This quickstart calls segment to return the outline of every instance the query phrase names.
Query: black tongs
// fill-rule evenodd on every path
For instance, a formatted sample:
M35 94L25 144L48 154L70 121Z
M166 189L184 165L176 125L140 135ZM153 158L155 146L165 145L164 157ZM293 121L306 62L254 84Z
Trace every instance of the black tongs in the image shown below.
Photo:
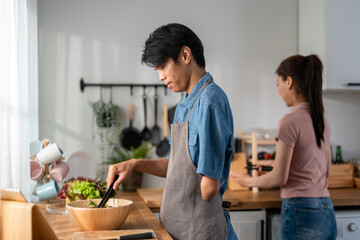
M108 201L111 195L112 195L114 191L113 186L116 181L118 178L119 177L118 174L116 174L112 183L105 194L98 206L98 208L103 208Z

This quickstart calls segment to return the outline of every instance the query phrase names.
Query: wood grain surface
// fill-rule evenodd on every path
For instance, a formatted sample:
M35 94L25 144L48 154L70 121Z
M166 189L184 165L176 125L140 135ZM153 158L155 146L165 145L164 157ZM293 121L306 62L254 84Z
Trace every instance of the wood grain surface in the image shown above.
M138 195L142 198L149 208L154 212L159 212L163 193L163 188L138 188L137 191ZM233 206L235 206L239 204L239 200L237 198L230 194L226 191L223 196L223 200L225 201L229 201L231 202Z
M72 237L73 240L93 240L106 239L117 238L117 237L126 235L131 234L135 234L149 232L155 232L151 229L134 229L130 230L121 230L101 231L93 231L79 232L75 232ZM158 239L155 233L155 238L152 238L153 240Z
M159 239L172 239L170 236L143 201L135 192L128 192L118 191L115 197L130 200L134 202L132 209L128 217L124 223L119 230L146 229L152 229L156 234ZM71 239L73 234L82 230L77 227L73 219L69 216L64 216L66 215L48 213L45 208L45 203L39 203L38 205L41 209L43 214L56 235L60 239Z
M231 190L227 189L224 195L224 200L234 201L230 210L247 210L254 209L277 208L281 208L282 199L280 197L280 189L270 189L266 190L260 189L260 191L256 193L249 190ZM336 188L332 189L329 189L330 194L330 198L331 198L335 207L350 206L360 206L360 189L354 188ZM160 208L162 193L163 189L146 189L142 188L137 190L138 194L143 198L145 203L150 207L153 212L158 212Z

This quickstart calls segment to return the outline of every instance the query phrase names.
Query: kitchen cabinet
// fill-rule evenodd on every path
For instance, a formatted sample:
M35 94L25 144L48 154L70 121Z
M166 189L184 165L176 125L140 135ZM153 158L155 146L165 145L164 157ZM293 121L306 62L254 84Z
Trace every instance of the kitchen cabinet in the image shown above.
M299 53L303 55L316 54L320 57L324 64L324 75L323 90L360 90L360 29L358 25L360 21L360 1L356 0L319 0L315 1L311 0L301 0L299 3Z
M238 238L242 240L264 240L266 232L266 210L259 210L247 211L241 210L243 211L230 211L231 223ZM155 217L159 220L159 212L154 212Z
M266 210L254 210L252 211L230 211L231 223L233 227L238 238L244 240L264 240L265 236Z
M254 165L258 163L258 146L261 145L276 145L276 141L273 139L269 139L261 140L263 139L258 139L257 134L254 132L251 133L251 135L247 135L242 132L240 132L239 137L241 140L242 147L242 151L245 151L246 144L249 144L251 147L251 152L252 158L248 160L248 161ZM258 192L258 187L253 187L252 190L254 192ZM256 170L252 170L251 175L255 176L256 174Z

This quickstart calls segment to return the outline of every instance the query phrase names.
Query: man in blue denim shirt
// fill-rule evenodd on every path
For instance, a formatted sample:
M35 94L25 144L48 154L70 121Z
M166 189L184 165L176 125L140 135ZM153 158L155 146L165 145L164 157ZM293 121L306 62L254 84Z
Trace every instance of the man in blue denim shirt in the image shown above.
M213 81L212 77L205 69L205 62L202 43L193 31L181 24L169 24L156 29L146 41L141 61L159 71L159 78L170 89L175 92L186 92L185 98L178 104L171 129L171 146L170 157L155 160L143 159L134 159L121 163L109 166L107 182L109 186L112 182L116 173L120 175L113 188L117 189L121 182L135 170L166 178L165 186L161 204L160 221L171 236L175 239L237 239L228 216L224 211L222 205L222 196L226 188L233 149L233 119L229 103L226 94Z

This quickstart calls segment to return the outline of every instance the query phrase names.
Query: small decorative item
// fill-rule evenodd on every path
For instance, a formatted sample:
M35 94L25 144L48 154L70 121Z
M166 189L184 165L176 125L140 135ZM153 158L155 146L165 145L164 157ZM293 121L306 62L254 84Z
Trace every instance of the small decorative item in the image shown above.
M130 159L138 159L147 158L149 157L149 153L153 146L148 142L143 141L140 146L136 148L132 147L131 148L130 150L127 150L118 145L114 145L113 148L113 154L105 164L114 164L126 161ZM132 175L123 181L122 185L122 189L125 191L136 191L137 188L141 187L142 178L143 172L133 171Z

